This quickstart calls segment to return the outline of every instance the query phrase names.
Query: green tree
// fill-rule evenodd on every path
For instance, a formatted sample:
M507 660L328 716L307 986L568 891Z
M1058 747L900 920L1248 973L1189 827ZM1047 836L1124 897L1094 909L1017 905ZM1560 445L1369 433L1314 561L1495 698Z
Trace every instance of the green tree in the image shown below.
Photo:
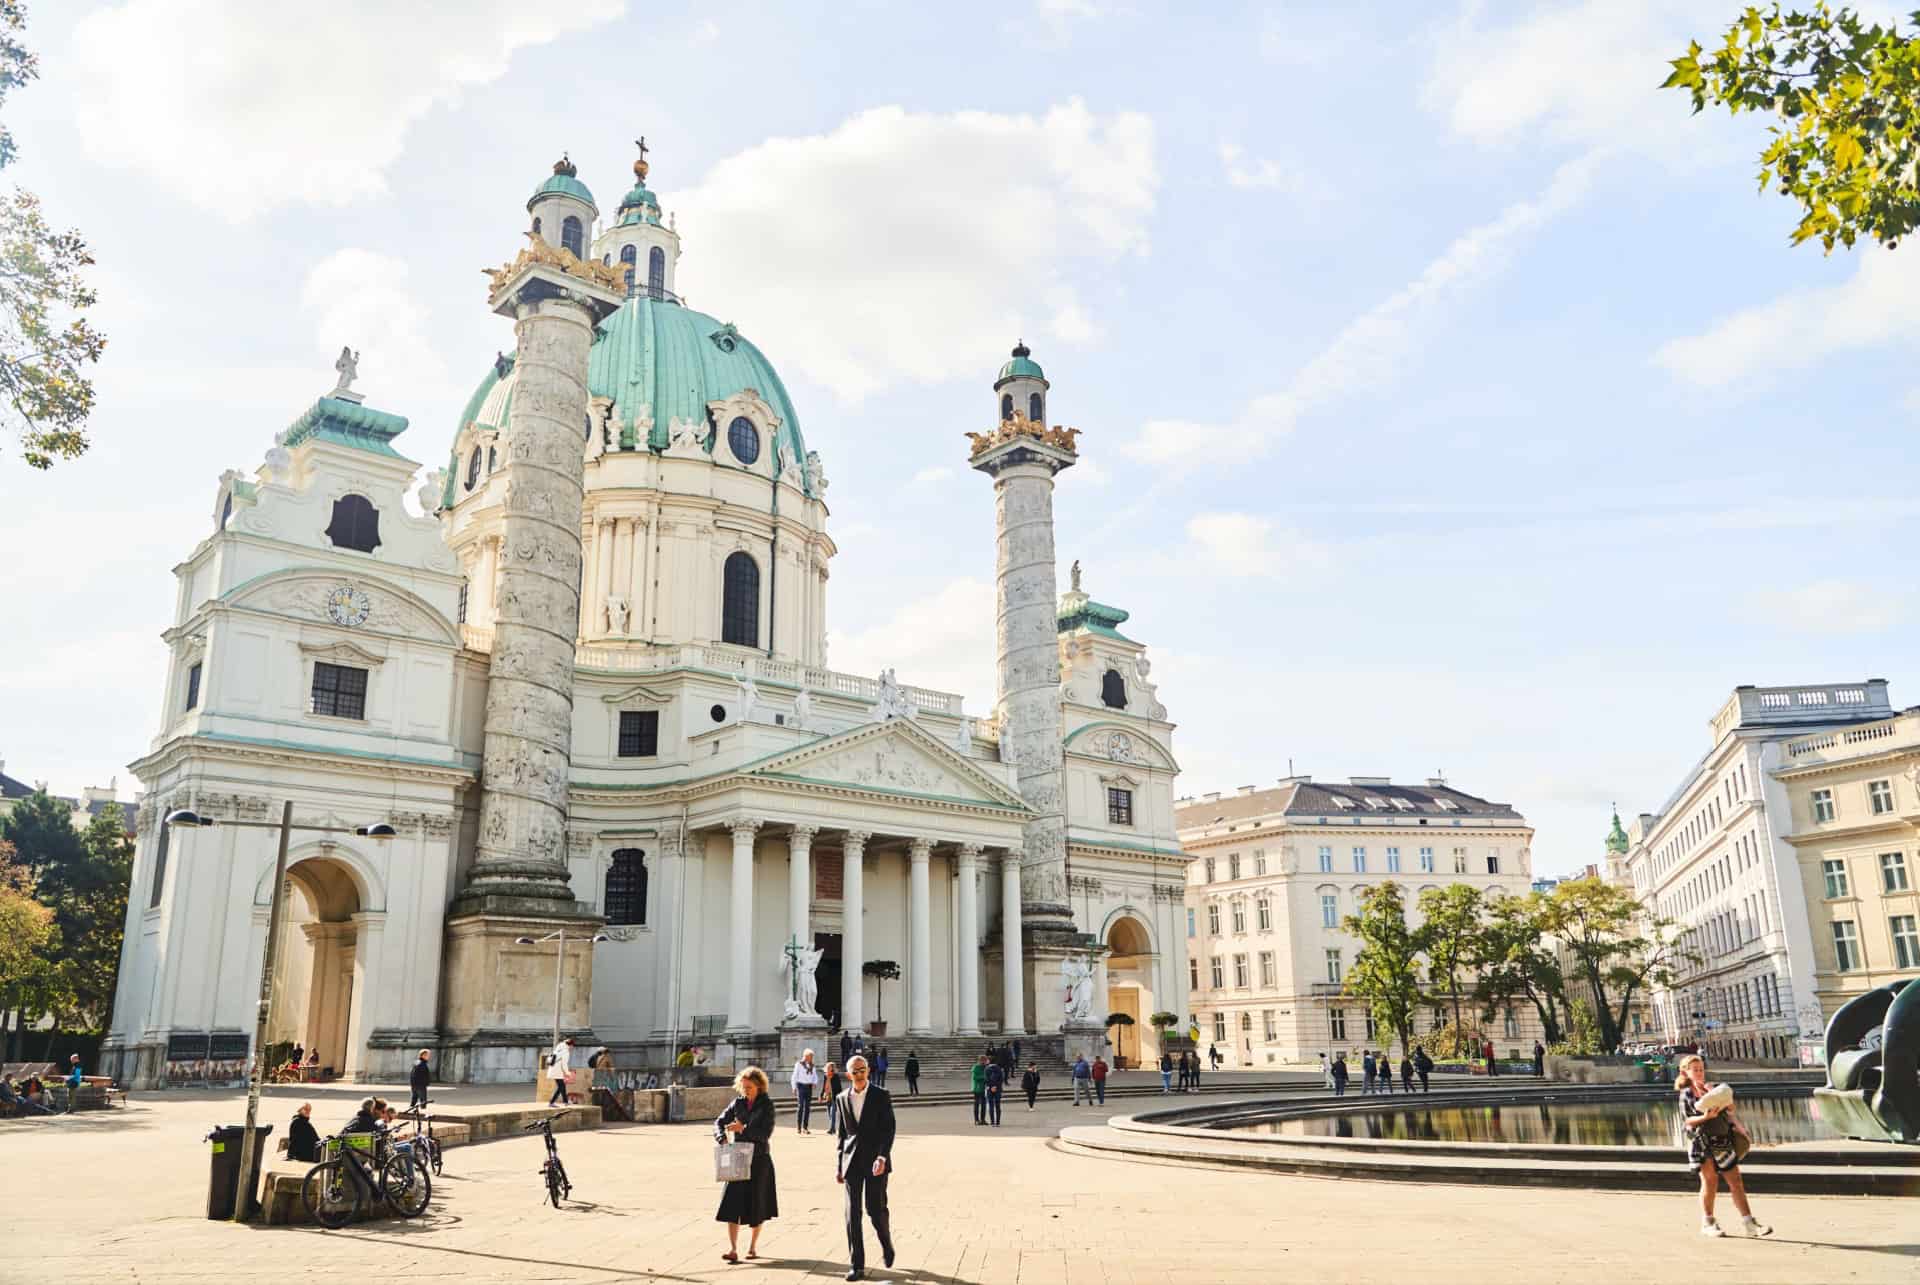
M1378 1027L1396 1033L1406 1051L1411 1053L1415 1012L1421 1001L1419 936L1406 922L1404 897L1398 883L1390 881L1362 890L1359 913L1345 918L1343 928L1362 942L1359 954L1344 980L1344 991L1366 1001Z
M1418 931L1419 947L1429 960L1431 974L1436 982L1444 978L1451 999L1454 1027L1462 1027L1460 974L1473 968L1481 928L1482 893L1471 885L1456 883L1420 889L1417 904L1422 922Z
M34 898L31 872L18 859L12 845L0 839L0 1036L10 1043L18 1039L15 1030L23 1030L30 1021L37 1020L37 1000L39 972L44 968L44 949L54 936L53 911ZM19 1060L12 1055L19 1050L16 1042L3 1060Z
M1773 115L1772 140L1760 155L1759 186L1795 200L1803 213L1790 238L1795 245L1817 238L1829 253L1837 242L1850 247L1864 234L1892 248L1920 222L1920 41L1891 24L1868 23L1854 11L1817 0L1805 11L1784 10L1778 5L1745 8L1710 49L1695 41L1675 60L1664 86L1689 92L1696 114L1711 103L1732 113L1757 112Z
M1542 927L1565 942L1573 962L1567 989L1582 988L1597 1020L1602 1051L1611 1053L1620 1046L1624 1025L1635 996L1651 987L1671 985L1676 968L1694 957L1679 945L1681 933L1674 921L1649 914L1628 890L1595 878L1564 881L1546 898Z
M88 448L85 426L94 404L94 389L84 369L100 359L106 339L89 324L84 312L97 301L81 272L94 263L83 238L75 231L58 232L49 226L34 194L18 189L0 201L0 418L20 440L25 461L34 468L47 469L59 458L75 458ZM38 59L20 40L27 16L20 0L0 0L0 98L38 78ZM0 122L0 168L13 161L16 149L10 131Z
M898 980L902 974L898 962L890 960L868 960L862 966L863 975L876 979L876 1022L884 1022L884 982L888 980Z
M72 1029L89 1029L105 1025L110 1016L124 927L134 843L125 832L122 809L113 804L91 819L85 831L75 830L70 805L36 790L0 821L0 838L10 843L34 883L36 899L51 910L53 933L39 950L39 967L25 992L34 1011L30 1021L51 1015L59 1025Z
M1490 1018L1496 1010L1522 997L1535 1008L1544 1029L1546 1045L1554 1045L1563 1039L1562 1017L1566 1010L1565 979L1554 953L1544 944L1546 907L1542 894L1532 893L1522 897L1499 895L1486 899L1481 934L1473 952L1480 973L1474 995L1482 1006L1482 1017Z

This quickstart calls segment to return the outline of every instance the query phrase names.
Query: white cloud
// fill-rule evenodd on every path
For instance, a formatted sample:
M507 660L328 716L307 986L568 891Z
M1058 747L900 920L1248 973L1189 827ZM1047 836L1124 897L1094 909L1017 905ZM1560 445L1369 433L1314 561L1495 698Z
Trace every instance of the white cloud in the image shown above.
M1884 632L1902 623L1910 614L1911 594L1862 581L1823 579L1781 591L1752 593L1746 600L1749 618L1799 633L1821 635L1865 634Z
M1705 332L1668 341L1655 354L1655 362L1681 380L1707 388L1722 387L1764 372L1775 373L1813 366L1834 353L1896 342L1910 344L1920 337L1920 259L1908 251L1861 247L1855 274L1841 284L1791 291L1766 304L1736 312L1714 322Z
M1229 186L1243 190L1279 190L1297 197L1322 197L1327 195L1324 185L1315 180L1311 181L1298 168L1284 168L1277 162L1269 158L1249 156L1241 145L1223 140L1217 147L1223 173Z
M1242 512L1211 512L1194 515L1186 524L1187 554L1180 559L1182 567L1205 566L1216 575L1247 579L1280 578L1324 568L1331 560L1330 550L1323 544L1290 530L1282 530L1270 519Z
M920 470L914 474L911 480L915 484L933 484L947 480L954 476L954 470L947 466L931 466Z
M721 33L718 24L712 19L708 18L699 23L693 31L690 37L690 43L696 46L708 45L718 40Z
M966 577L954 579L927 595L906 603L871 628L831 636L830 660L834 670L872 676L887 667L896 667L901 682L965 695L968 710L976 715L990 709L995 691L995 622L997 611L993 585L985 580Z
M1293 376L1282 390L1253 398L1231 424L1208 424L1185 420L1150 420L1124 449L1150 464L1199 459L1192 443L1217 434L1265 447L1292 430L1298 419L1355 391L1377 387L1394 377L1411 343L1411 331L1437 307L1506 267L1522 238L1574 204L1588 188L1598 154L1589 153L1559 166L1540 195L1508 205L1497 217L1458 236L1415 279L1349 323Z
M716 165L698 186L673 198L691 247L681 277L695 307L722 315L751 314L753 341L845 398L856 399L901 381L941 379L975 373L1018 336L1048 330L1070 339L1091 333L1069 271L1146 251L1157 183L1151 119L1134 112L1097 116L1076 99L1036 116L970 112L930 115L887 106L860 113L826 135L769 139ZM707 247L734 247L728 253L699 253Z
M625 0L588 0L554 9L499 0L412 0L405 4L342 0L323 5L285 5L246 0L125 0L77 22L72 49L75 115L88 152L99 162L136 170L185 199L226 218L245 219L292 202L343 205L385 191L384 172L401 154L409 127L432 109L456 101L461 90L500 78L516 51L588 28L623 12Z
M325 359L316 362L315 375L328 370L341 345L352 346L360 355L358 390L365 392L373 405L434 405L458 399L460 390L448 387L448 372L440 351L432 341L426 310L408 289L408 264L401 258L365 249L351 248L336 251L309 270L301 292L301 309L312 320L317 351Z
M1054 310L1047 324L1048 333L1063 342L1076 345L1086 345L1099 339L1103 332L1098 324L1080 303L1070 288L1058 287L1048 295Z

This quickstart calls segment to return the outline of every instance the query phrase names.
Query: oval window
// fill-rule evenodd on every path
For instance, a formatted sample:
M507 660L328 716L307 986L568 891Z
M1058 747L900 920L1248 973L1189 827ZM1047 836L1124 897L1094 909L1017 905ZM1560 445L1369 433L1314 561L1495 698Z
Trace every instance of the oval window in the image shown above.
M710 710L710 718L715 723L722 723L725 721L727 714L725 707L716 703Z
M751 421L744 416L734 417L729 426L728 439L731 451L742 464L751 465L757 461L761 448L760 434Z

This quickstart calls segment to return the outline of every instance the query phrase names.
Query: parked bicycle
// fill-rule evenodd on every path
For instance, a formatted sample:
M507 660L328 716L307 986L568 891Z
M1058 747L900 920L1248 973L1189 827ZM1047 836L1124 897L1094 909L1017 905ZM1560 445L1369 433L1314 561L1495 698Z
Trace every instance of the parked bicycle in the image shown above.
M380 1200L402 1217L415 1218L426 1212L431 1196L431 1184L426 1165L416 1160L411 1144L387 1147L383 1133L351 1133L329 1136L322 1140L322 1160L306 1174L301 1191L303 1204L315 1222L329 1229L344 1227Z
M433 1115L425 1109L433 1104L429 1099L422 1107L404 1112L402 1118L412 1121L414 1128L409 1140L416 1152L430 1168L433 1176L441 1176L443 1169L443 1148L441 1143L432 1133Z
M570 1196L571 1186L558 1154L552 1128L552 1120L558 1118L559 1112L524 1126L527 1132L540 1131L545 1139L547 1158L540 1171L544 1182L547 1196L554 1208L558 1209L563 1198Z

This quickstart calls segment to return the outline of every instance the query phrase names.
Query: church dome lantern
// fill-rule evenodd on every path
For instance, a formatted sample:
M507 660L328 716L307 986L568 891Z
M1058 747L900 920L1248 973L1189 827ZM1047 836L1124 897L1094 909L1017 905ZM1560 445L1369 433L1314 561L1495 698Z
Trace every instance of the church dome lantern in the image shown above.
M549 244L566 250L583 259L587 257L598 210L589 188L577 178L577 168L565 154L554 164L551 176L539 185L527 202L527 209L532 217L531 231Z
M1011 351L1010 358L1000 369L994 388L998 398L998 417L1003 422L1019 416L1036 423L1046 423L1046 394L1050 386L1040 365L1031 358L1031 349L1019 340Z
M644 136L635 142L640 154L633 165L635 185L622 197L612 224L594 241L593 252L605 264L622 266L629 293L643 294L655 300L680 301L675 291L675 276L680 250L679 236L669 221L663 222L660 200L647 185L650 166L646 158L648 149Z

